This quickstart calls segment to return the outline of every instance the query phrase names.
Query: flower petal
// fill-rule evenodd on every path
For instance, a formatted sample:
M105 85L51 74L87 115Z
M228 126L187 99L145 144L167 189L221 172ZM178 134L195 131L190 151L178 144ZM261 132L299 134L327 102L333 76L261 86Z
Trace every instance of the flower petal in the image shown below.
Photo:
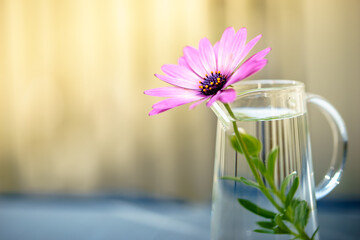
M238 63L239 64L248 54L260 39L262 36L261 34L257 36L251 40L247 43L243 50L234 61Z
M224 88L241 80L254 74L259 71L267 64L268 60L266 59L262 59L258 61L247 61L241 65L239 69L229 78L227 83L224 86Z
M188 46L183 49L184 55L184 57L187 63L196 74L201 78L202 78L205 76L206 72L205 68L204 68L200 59L199 53L197 49L196 49L192 47Z
M200 40L199 45L200 58L203 65L208 74L209 74L213 71L214 73L216 70L216 60L214 51L212 46L210 42L207 38L204 38Z
M231 52L233 53L234 57L235 58L231 61L229 63L226 70L225 70L224 74L231 74L239 65L242 60L240 57L242 52L244 51L247 36L247 32L246 28L241 28L236 34L234 38L234 40Z
M223 91L222 90L219 97L219 101L223 102L224 103L228 103L233 102L236 98L237 95L235 90L232 88L228 88L230 89L227 89Z
M196 96L200 94L200 92L195 90L186 89L177 87L164 87L160 88L156 88L148 90L147 89L144 93L151 96L166 97L192 96Z
M157 115L158 114L166 111L172 109L170 108L166 109L153 109L149 112L149 116Z
M214 52L216 60L216 71L220 71L218 69L218 53L219 45L219 41L215 43L213 47Z
M216 59L218 58L218 53L219 45L219 41L215 43L213 47Z
M184 67L189 68L187 69L191 69L189 65L187 63L184 57L180 57L178 60L178 65Z
M213 95L207 103L206 106L209 107L216 101L219 99L221 91L219 91L214 95Z
M202 96L194 96L192 97L188 97L178 98L180 97L174 98L170 98L166 99L154 104L152 107L155 109L168 109L172 108L185 104L198 100L202 99L204 97Z
M157 74L155 74L156 77L163 81L173 85L185 88L192 89L198 89L198 83L195 82L187 79L179 78L168 76L161 75Z
M247 61L254 60L258 60L256 61L263 59L271 50L271 48L266 48L250 57Z
M179 65L167 64L166 64L161 67L161 68L163 72L172 77L180 78L183 79L188 80L193 82L198 83L199 79L199 77L188 67L184 67Z
M206 100L210 98L210 96L208 97L206 97L196 102L191 105L190 105L189 109L193 109L194 108L198 105L205 101Z
M226 66L228 66L229 62L228 61L232 58L231 48L233 44L233 40L235 35L235 31L233 27L228 27L224 32L221 39L219 44L218 55L217 63L218 65L218 71L219 71L223 73L225 72Z

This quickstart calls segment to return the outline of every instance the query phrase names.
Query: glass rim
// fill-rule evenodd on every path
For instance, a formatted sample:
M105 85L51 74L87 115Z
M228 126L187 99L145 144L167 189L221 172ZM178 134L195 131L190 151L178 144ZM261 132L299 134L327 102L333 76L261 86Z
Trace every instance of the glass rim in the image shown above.
M280 79L261 79L257 80L243 80L238 82L234 84L233 85L235 89L241 88L241 86L251 86L249 85L258 86L253 88L255 91L255 89L260 90L287 90L295 88L304 88L305 84L302 82L294 80Z

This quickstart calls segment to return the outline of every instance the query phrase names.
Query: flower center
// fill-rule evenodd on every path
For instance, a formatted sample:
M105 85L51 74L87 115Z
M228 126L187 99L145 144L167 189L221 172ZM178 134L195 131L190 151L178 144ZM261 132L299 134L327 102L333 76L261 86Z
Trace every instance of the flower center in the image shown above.
M211 72L211 76L206 74L204 79L201 81L199 81L200 85L199 87L204 95L213 95L217 93L218 91L222 89L226 82L226 77L220 73L220 71L216 72Z

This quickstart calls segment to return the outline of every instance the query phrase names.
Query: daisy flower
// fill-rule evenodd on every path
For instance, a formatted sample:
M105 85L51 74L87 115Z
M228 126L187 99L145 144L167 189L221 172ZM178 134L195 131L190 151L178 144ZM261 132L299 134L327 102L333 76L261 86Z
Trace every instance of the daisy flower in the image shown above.
M259 40L261 36L260 34L246 44L247 32L246 28L241 28L237 33L231 26L224 31L220 41L213 46L206 37L200 40L198 49L188 46L183 49L183 56L179 58L177 65L165 64L161 68L165 75L154 74L156 77L163 81L174 86L166 87L151 89L144 92L146 94L151 96L166 97L168 98L153 105L149 115L155 115L176 107L189 103L194 102L190 107L190 109L207 100L207 107L211 106L216 101L220 101L224 103L229 103L235 100L236 96L236 92L231 85L254 74L263 68L267 63L267 59L264 59L271 49L267 48L255 54L243 62L244 59Z

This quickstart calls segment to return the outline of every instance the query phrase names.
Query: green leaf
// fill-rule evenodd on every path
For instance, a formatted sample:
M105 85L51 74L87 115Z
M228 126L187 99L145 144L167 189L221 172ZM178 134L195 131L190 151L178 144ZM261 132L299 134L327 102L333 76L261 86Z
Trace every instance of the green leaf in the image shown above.
M285 208L289 205L293 198L296 192L299 185L299 178L300 177L296 176L292 185L286 197L285 204Z
M275 166L278 155L279 149L278 147L274 147L269 154L267 160L267 172L269 176L273 181L274 179L274 174Z
M260 159L256 157L257 158L253 158L252 161L253 161L255 166L260 172L264 177L266 174L266 169L264 164Z
M300 198L296 198L292 200L290 204L290 205L292 208L293 209L294 209L300 204L302 200L298 199Z
M282 219L283 215L281 214L277 214L274 219L275 222L278 226L282 233L290 234L291 232L291 231L285 224Z
M278 227L275 227L274 230L275 233L278 234L289 234L289 233Z
M242 154L243 154L243 152L239 143L236 136L234 134L233 136L229 136L231 137L229 138L232 146L236 151Z
M286 198L286 188L290 181L292 177L297 175L297 172L295 171L293 172L286 177L283 181L281 185L280 191L282 199L283 199L284 202Z
M238 178L234 177L227 176L220 178L226 180L231 180L243 183L243 184L262 190L260 189L264 189L264 187L262 187L255 182L247 179L243 177Z
M314 240L317 233L319 229L319 225L313 234L311 238L311 240Z
M298 200L296 199L297 202L295 207L294 208L294 223L302 228L304 228L306 225L308 221L310 210L306 201L304 200ZM293 203L292 205L294 205Z
M261 208L255 204L248 200L239 198L238 201L243 207L252 212L255 214L256 214L265 218L273 219L276 215L276 214L272 212L265 209Z
M257 224L261 227L267 229L272 229L276 227L276 224L272 221L258 221Z
M256 138L248 134L244 133L240 133L243 143L247 150L250 156L255 157L257 157L261 150L262 146L260 141ZM238 139L236 135L232 135L231 137L230 135L230 141L233 148L238 152L242 154L243 154L243 151Z
M262 145L260 141L256 138L246 133L240 133L241 138L242 138L246 148L249 154L254 157L257 157L260 152L262 148Z
M265 229L256 229L253 231L259 233L272 234L276 234L274 231Z

